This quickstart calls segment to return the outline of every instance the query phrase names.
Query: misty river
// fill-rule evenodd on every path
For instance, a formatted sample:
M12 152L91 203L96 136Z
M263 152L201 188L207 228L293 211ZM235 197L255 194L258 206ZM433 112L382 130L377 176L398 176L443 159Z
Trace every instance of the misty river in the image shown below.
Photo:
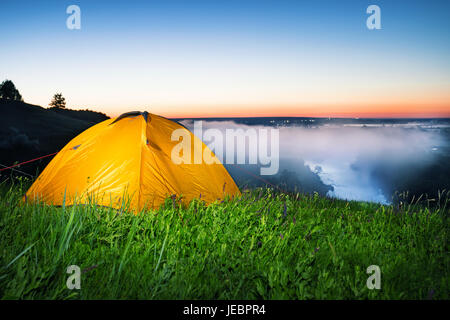
M449 189L450 124L448 120L435 121L431 120L387 121L380 120L324 121L312 119L304 119L300 121L281 119L270 120L265 122L254 118L254 121L237 119L223 120L202 120L202 130L217 129L224 133L228 129L242 129L239 134L244 136L247 129L266 129L277 128L279 132L278 172L274 175L260 175L261 164L249 164L249 139L246 140L245 158L247 162L234 165L223 162L240 187L263 185L267 182L289 191L298 191L308 193L317 193L343 199L377 202L386 204L391 203L396 192L409 191L410 196L425 194L434 198L439 190ZM189 119L180 122L191 130L195 121ZM226 159L227 148L223 149L223 159Z

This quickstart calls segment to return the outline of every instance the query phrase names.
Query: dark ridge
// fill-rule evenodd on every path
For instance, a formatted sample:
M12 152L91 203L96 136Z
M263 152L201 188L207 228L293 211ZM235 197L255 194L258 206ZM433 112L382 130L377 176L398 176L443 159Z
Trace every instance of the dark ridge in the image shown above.
M59 151L67 143L77 135L88 128L102 121L109 119L109 117L102 113L86 110L76 110L53 108L46 109L39 106L26 103L19 101L13 101L0 99L0 167L5 166L9 166L17 162L21 162ZM42 171L46 164L53 158L51 157L25 165L16 169L35 176L37 170ZM13 171L7 170L0 173L0 180L10 175Z

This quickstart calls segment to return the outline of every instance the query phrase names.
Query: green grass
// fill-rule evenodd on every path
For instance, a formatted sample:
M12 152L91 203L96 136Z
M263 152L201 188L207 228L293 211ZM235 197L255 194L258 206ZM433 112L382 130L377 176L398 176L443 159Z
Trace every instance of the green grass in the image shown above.
M370 203L339 200L298 194L292 195L277 193L269 189L257 189L245 194L240 198L206 206L200 201L194 201L185 208L169 199L164 207L156 211L143 212L138 215L93 205L77 205L70 207L56 207L39 204L20 205L20 198L26 189L22 181L7 185L3 182L0 195L0 298L7 299L428 299L449 299L448 209L405 204L401 209ZM65 270L71 265L78 265L82 268L81 290L69 290L66 286L68 275ZM381 269L381 290L369 290L366 285L368 275L365 270L371 265L378 265Z

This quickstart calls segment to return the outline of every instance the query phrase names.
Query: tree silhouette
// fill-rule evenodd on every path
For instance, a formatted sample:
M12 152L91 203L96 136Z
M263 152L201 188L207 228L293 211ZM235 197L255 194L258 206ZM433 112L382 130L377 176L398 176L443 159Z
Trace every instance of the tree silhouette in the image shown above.
M23 101L22 97L19 92L16 88L14 84L11 80L4 80L0 85L0 98L8 100Z
M52 101L50 102L49 106L55 108L65 108L66 104L65 99L62 95L62 93L56 93L53 97Z

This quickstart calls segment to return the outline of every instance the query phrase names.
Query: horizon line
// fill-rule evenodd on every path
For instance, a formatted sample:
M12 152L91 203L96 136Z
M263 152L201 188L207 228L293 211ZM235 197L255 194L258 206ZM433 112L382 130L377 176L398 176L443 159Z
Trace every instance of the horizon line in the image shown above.
M405 119L449 119L450 121L450 116L446 116L440 117L441 116L431 117L407 117L409 116L401 117L362 117L340 116L207 116L205 117L167 117L170 119L176 119L174 120L183 119L217 119L246 118L267 118L265 119L274 118L293 118L316 119L363 119L361 120L370 119L384 119L388 120L390 119L394 120Z
M250 118L262 118L260 119L276 118L280 119L285 118L323 119L383 119L387 120L392 119L450 119L450 113L446 112L447 111L441 112L437 111L425 112L411 112L410 114L402 112L397 113L395 112L390 113L382 112L378 114L375 112L364 112L353 114L349 114L349 112L335 113L327 115L311 115L311 112L305 112L305 115L271 115L270 112L266 115L238 115L232 113L229 115L212 115L206 111L206 115L202 116L197 114L193 115L184 115L174 114L170 112L166 113L153 113L170 119L211 119ZM75 111L90 110L96 112L102 113L112 118L118 117L122 114L131 110L125 111L123 112L98 110L94 107L81 107L67 106L66 109ZM49 108L30 102L22 101L22 103L42 107L40 108L48 109ZM144 111L148 111L145 109L151 109L153 108L143 107ZM133 110L138 109L142 109L140 108L133 108ZM150 114L154 112L149 111Z

